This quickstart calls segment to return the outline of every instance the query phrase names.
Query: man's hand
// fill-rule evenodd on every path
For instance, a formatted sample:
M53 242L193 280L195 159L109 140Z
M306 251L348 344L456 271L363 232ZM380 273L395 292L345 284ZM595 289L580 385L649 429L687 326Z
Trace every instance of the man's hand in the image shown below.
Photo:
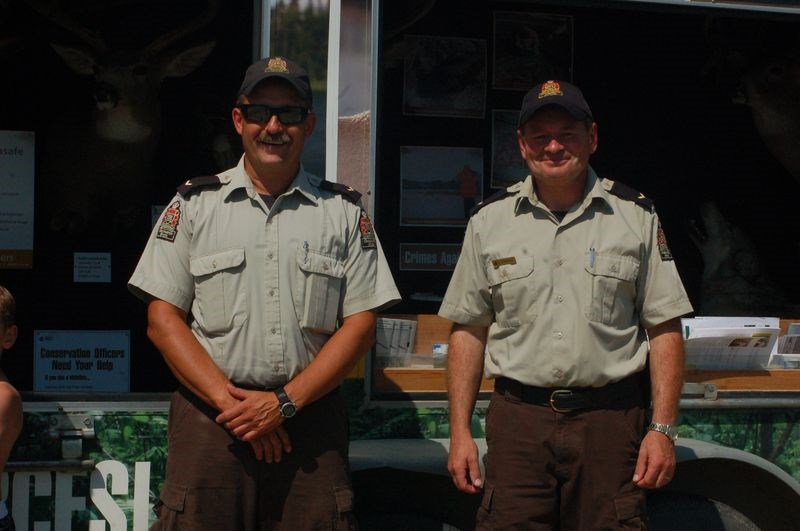
M483 485L478 459L478 449L472 437L451 437L450 450L448 460L448 469L454 483L459 490L469 494L479 493Z
M278 463L280 462L284 453L290 453L292 449L288 434L283 426L279 425L274 431L270 432L263 436L250 442L257 460L263 460L269 463L273 462Z
M254 441L263 437L277 429L283 421L279 411L279 402L274 392L268 391L254 391L242 389L228 383L228 393L241 402L222 411L216 418L216 422L223 425L239 439L246 442Z
M648 431L641 444L633 480L638 487L645 489L651 489L663 487L669 483L674 475L676 462L674 444L666 435L653 431Z

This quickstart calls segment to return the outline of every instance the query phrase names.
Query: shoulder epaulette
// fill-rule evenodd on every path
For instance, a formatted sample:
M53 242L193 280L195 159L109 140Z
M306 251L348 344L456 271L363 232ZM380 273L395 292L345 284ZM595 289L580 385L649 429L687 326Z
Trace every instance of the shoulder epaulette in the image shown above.
M515 192L514 190L502 189L486 198L473 207L470 212L470 217L475 215L480 209L509 195Z
M185 198L194 191L213 185L219 185L221 182L220 178L216 175L209 176L202 176L193 178L186 181L184 183L177 187L178 194Z
M617 181L607 180L611 182L611 186L607 189L610 193L625 200L632 201L646 209L652 211L654 204L653 200L647 197L643 194L624 184Z
M354 204L358 204L362 194L351 187L343 184L331 182L331 181L322 180L319 185L320 189L331 191L343 195Z

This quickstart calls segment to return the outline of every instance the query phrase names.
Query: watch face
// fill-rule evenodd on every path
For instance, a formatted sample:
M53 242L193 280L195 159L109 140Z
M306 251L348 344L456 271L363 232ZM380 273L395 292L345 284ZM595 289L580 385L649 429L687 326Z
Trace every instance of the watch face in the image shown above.
M280 410L280 414L285 418L290 418L294 416L297 410L293 402L288 402L281 405Z

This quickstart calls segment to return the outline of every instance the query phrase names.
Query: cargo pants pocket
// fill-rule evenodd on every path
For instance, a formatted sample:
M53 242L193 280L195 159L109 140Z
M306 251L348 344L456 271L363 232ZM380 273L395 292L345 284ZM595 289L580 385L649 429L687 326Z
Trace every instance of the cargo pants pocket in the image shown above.
M648 524L645 509L645 495L641 492L635 492L618 496L614 500L615 507L619 524L619 529L626 530L648 530Z
M359 528L353 511L354 505L354 494L351 485L334 486L334 496L337 514L335 516L336 520L332 528L336 531L355 531Z
M234 488L191 488L173 483L168 480L164 484L158 501L154 506L154 511L158 518L150 531L176 531L184 529L207 529L236 531L241 528L242 523L239 519L240 511L236 509L240 502Z

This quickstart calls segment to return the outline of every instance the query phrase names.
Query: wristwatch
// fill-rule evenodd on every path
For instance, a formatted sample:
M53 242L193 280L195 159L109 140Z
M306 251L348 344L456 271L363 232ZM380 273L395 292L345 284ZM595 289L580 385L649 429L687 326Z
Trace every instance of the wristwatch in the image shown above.
M286 419L291 418L297 413L297 406L289 397L282 386L274 390L279 402L279 411L281 416Z
M667 424L663 424L655 422L651 422L648 427L648 431L656 431L665 435L674 443L678 437L678 430L677 426Z

